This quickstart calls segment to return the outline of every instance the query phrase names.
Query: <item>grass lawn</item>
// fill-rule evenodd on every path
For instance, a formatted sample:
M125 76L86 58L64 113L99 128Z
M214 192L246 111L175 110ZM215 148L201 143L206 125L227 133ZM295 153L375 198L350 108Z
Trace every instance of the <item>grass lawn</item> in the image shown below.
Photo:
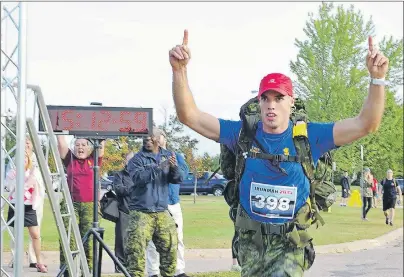
M198 196L196 200L196 204L193 203L193 196L181 196L181 202L183 211L184 223L184 238L186 247L191 249L200 248L230 248L233 234L233 225L228 216L228 207L223 197L203 196ZM326 223L326 224L318 229L311 228L310 232L314 237L314 244L321 245L339 243L363 239L372 239L392 230L403 226L403 209L396 209L395 226L391 226L385 225L383 213L380 208L376 209L371 209L368 214L369 222L364 222L360 219L361 215L361 208L345 207L339 207L339 198L332 208L332 213L321 213ZM49 203L45 201L44 218L42 229L42 250L59 250L57 229ZM114 244L114 223L102 219L101 224L105 229L105 241L112 248ZM9 250L9 237L6 232L4 244L6 252ZM27 243L28 237L28 233L25 229L25 240ZM229 277L234 275L214 275L217 276L227 276ZM3 215L7 216L7 210Z

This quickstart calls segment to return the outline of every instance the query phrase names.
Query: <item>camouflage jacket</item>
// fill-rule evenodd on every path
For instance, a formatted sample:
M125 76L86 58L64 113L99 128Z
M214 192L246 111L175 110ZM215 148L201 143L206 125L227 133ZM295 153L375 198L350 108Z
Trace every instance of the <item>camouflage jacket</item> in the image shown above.
M371 187L372 189L373 183L373 182L371 183L366 180L363 180L362 195L364 197L373 197L373 193Z

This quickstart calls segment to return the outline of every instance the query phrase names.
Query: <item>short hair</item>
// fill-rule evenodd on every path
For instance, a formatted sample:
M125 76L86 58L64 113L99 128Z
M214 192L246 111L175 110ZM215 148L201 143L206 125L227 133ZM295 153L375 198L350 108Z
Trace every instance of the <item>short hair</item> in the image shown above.
M72 148L74 149L76 145L76 141L82 139L86 140L87 141L87 145L89 146L91 154L93 152L94 148L94 147L90 140L86 138L80 137L78 138L74 138L72 141Z
M161 136L162 135L165 137L166 136L163 130L159 129L160 128L153 127L152 136L157 137Z

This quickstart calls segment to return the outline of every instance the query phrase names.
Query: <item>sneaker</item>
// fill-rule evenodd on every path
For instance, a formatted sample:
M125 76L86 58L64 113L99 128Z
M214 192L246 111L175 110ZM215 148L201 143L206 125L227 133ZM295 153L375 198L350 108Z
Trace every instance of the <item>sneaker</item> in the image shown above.
M390 222L390 226L393 226L393 222Z
M31 268L36 268L37 264L38 263L30 263L29 266Z
M386 218L385 223L387 226L389 223L389 222L388 218Z
M239 265L234 265L234 263L231 267L231 271L241 272L241 266Z

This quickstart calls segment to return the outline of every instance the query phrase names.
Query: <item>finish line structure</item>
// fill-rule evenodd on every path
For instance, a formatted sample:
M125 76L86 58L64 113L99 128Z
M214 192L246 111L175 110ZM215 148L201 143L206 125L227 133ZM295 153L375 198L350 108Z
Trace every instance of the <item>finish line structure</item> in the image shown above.
M67 263L62 270L68 269L70 276L78 276L80 270L84 277L101 276L101 269L102 249L105 249L115 262L116 258L102 240L104 230L98 226L98 212L94 212L93 226L82 239L80 235L62 163L57 147L56 135L72 135L89 139L95 146L95 156L97 156L99 145L102 140L111 139L121 136L132 136L141 137L151 134L153 121L151 108L128 108L93 106L46 106L40 86L27 85L26 78L26 69L27 53L26 53L27 2L1 2L1 60L2 64L1 87L1 151L0 178L1 200L1 229L0 256L1 276L24 277L24 201L23 201L25 146L27 131L30 136L45 185L48 197L54 216ZM6 167L13 167L17 170L16 182L16 201L15 206L8 201L8 195L4 184ZM4 236L7 232L15 247L13 254L13 276L4 267ZM90 238L93 234L94 246L94 272L90 274L82 243ZM99 165L95 164L94 169L94 210L97 205L98 199ZM56 192L62 194L67 206L67 214L61 214ZM15 216L7 222L5 215L6 208L15 210ZM56 165L56 172L51 172L48 159L52 159ZM70 248L70 239L72 235L76 240L75 250ZM58 182L62 185L55 190L53 184ZM121 267L122 271L128 276L126 269ZM65 227L64 220L68 220L69 224ZM9 226L14 221L15 229Z

